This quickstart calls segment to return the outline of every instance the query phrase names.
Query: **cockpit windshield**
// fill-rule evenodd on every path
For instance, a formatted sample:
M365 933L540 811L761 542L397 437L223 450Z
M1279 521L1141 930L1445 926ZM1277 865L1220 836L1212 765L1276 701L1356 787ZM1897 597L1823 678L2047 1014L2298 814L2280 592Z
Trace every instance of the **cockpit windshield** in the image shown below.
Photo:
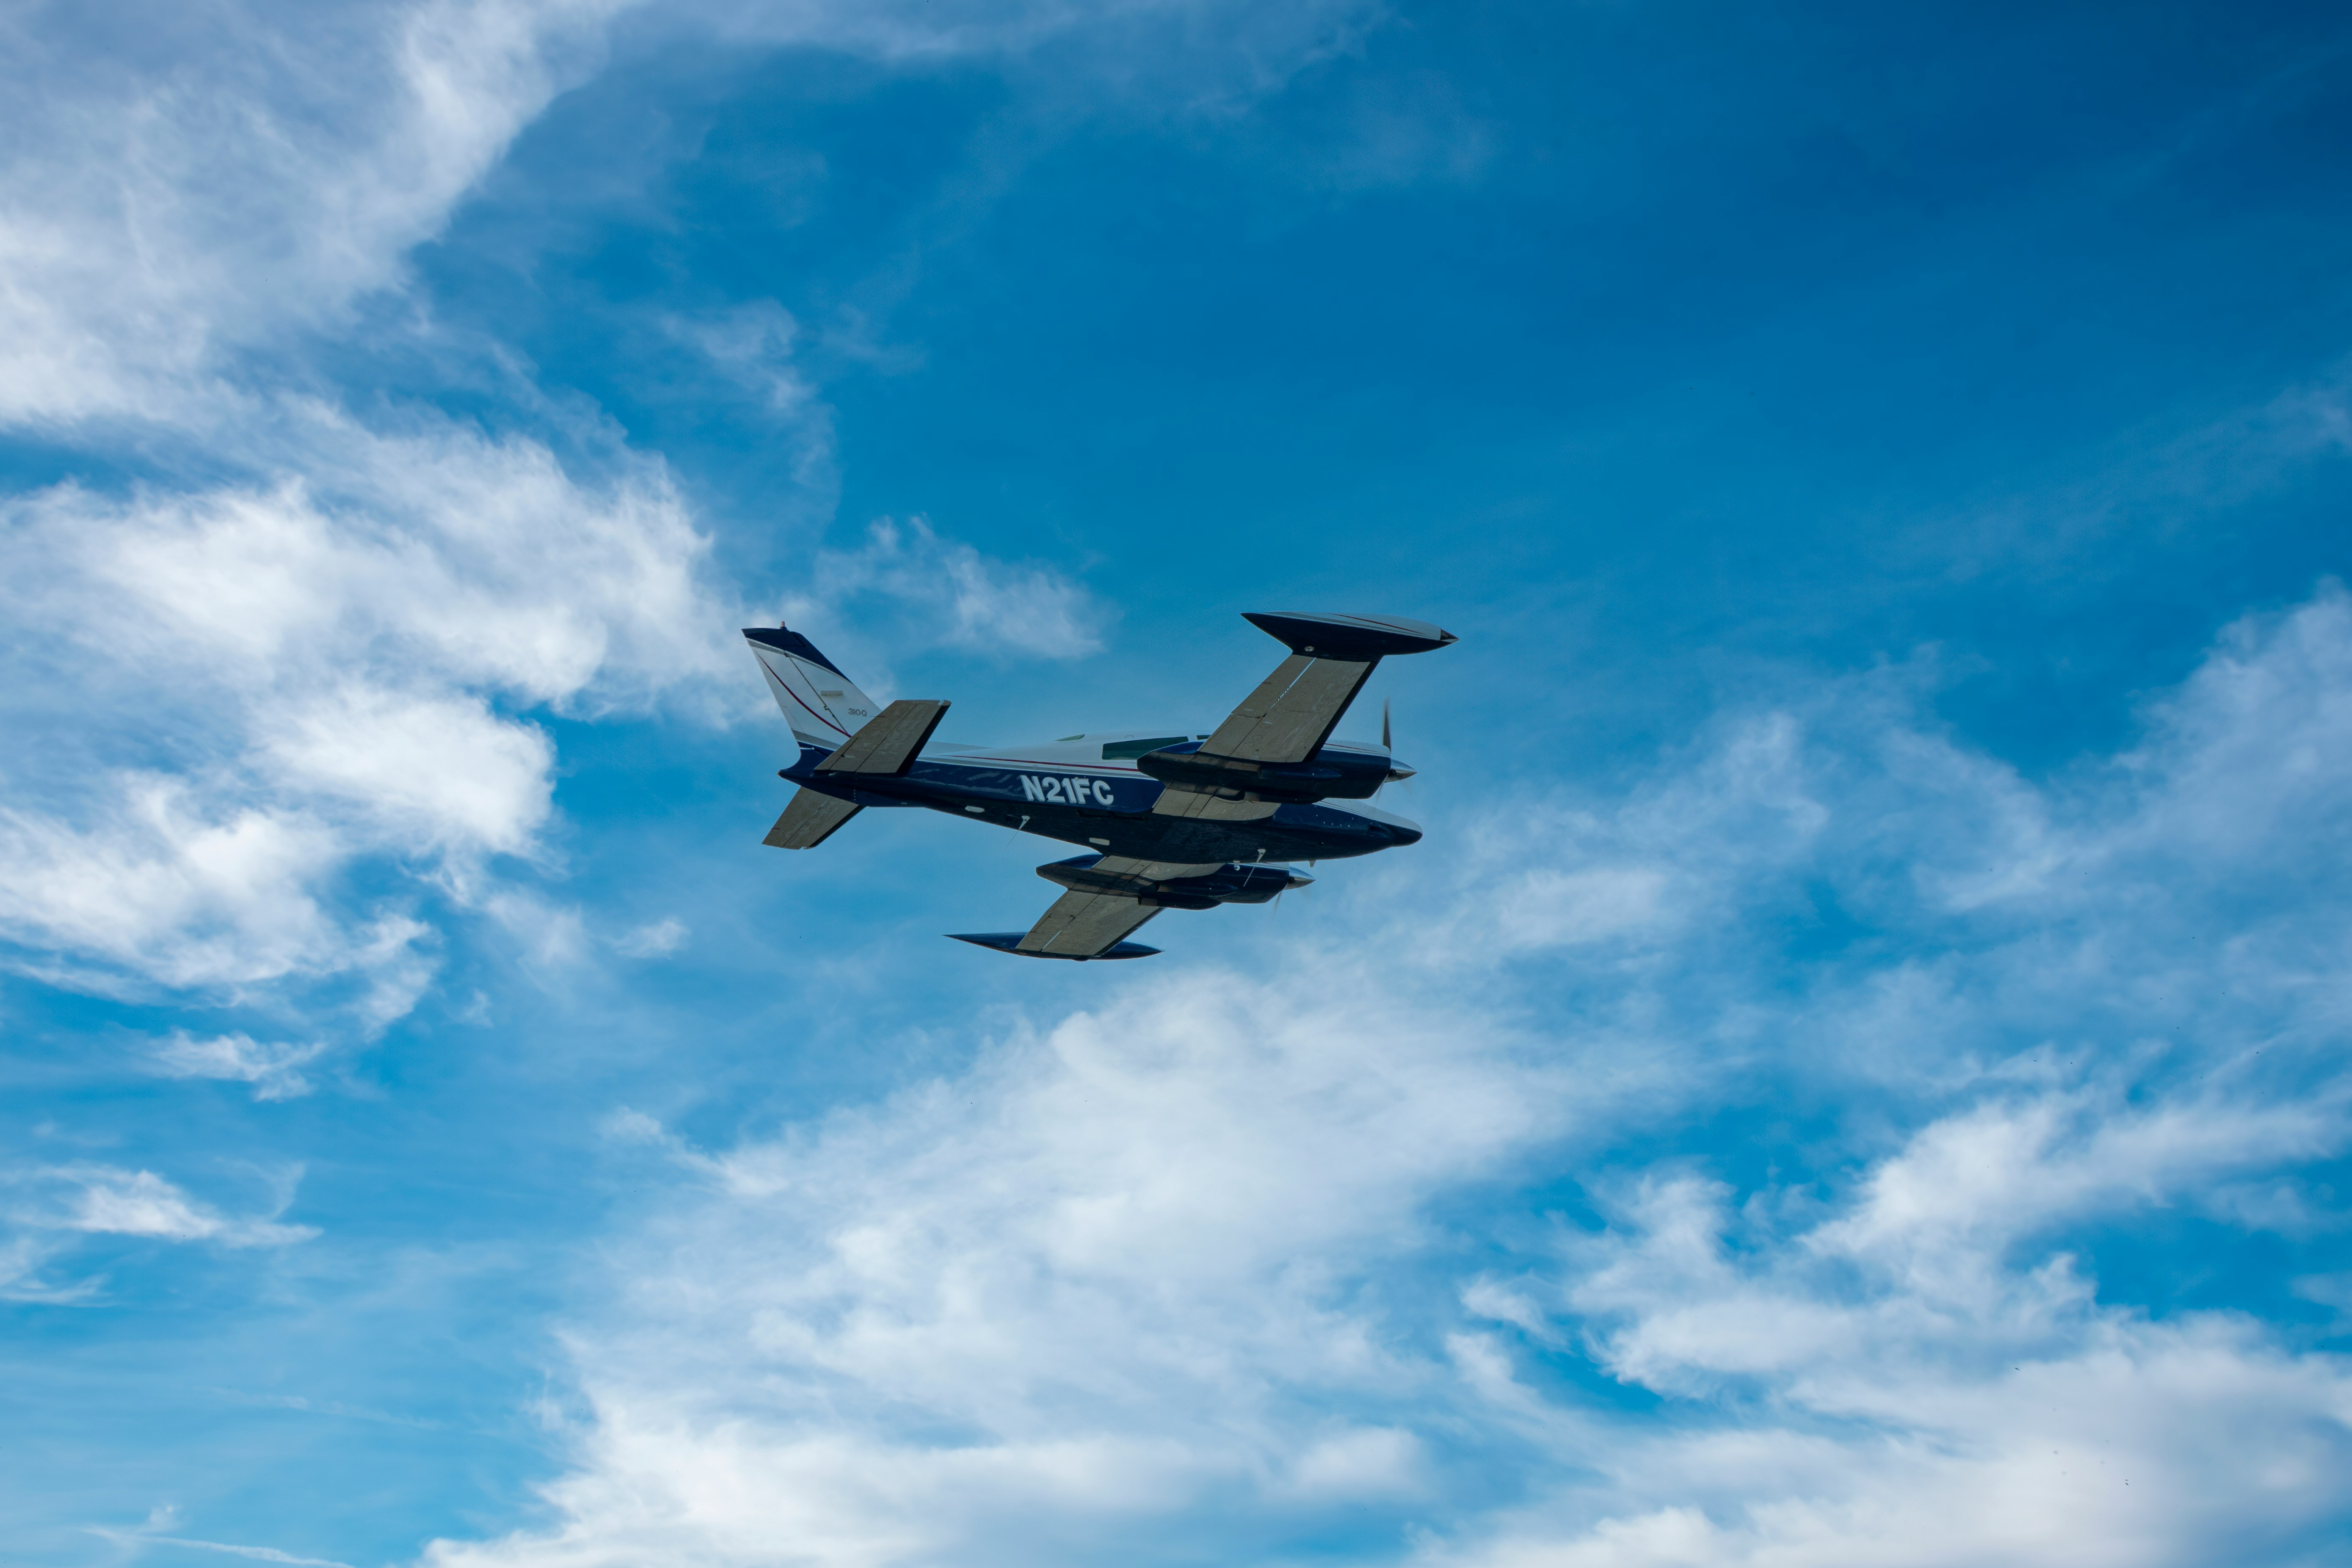
M1185 742L1189 738L1181 734L1157 738L1118 741L1103 744L1101 754L1104 760L1132 760L1151 752Z

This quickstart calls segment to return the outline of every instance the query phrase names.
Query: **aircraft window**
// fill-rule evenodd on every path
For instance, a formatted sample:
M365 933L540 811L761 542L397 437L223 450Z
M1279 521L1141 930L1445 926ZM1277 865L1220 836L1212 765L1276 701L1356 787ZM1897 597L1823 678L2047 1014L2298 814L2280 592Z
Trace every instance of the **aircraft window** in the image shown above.
M1101 753L1104 760L1138 758L1148 752L1182 742L1187 737L1181 735L1143 740L1134 740L1105 743Z

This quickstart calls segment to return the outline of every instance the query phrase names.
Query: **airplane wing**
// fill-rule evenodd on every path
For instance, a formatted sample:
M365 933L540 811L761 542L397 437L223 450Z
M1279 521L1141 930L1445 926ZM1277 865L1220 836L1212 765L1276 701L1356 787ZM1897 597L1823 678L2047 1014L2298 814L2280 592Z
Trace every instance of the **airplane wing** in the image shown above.
M1205 763L1301 763L1319 751L1381 657L1438 648L1456 641L1453 635L1429 624L1400 618L1288 613L1249 613L1244 617L1294 650L1231 714L1199 749L1198 759ZM1154 814L1225 819L1262 818L1277 808L1270 802L1227 798L1207 785L1171 785L1154 805ZM1232 791L1246 791L1251 767L1234 767Z
M1244 617L1292 647L1292 654L1234 712L1201 748L1203 755L1273 763L1302 763L1320 749L1379 660L1384 656L1425 651L1455 642L1453 635L1429 624L1400 618L1288 613L1249 613Z
M808 789L800 789L761 842L767 846L801 850L817 846L864 807Z
M1202 745L1202 753L1253 761L1301 763L1320 748L1376 665L1378 660L1322 658L1293 653L1244 700Z

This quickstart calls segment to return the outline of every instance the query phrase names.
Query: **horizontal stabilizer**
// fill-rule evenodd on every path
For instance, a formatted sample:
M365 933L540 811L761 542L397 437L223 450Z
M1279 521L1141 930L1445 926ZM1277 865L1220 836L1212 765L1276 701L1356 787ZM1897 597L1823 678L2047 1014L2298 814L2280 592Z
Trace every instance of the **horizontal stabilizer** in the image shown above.
M1158 913L1160 907L1145 903L1133 896L1080 889L1065 891L1023 938L1018 949L1021 952L1090 958L1108 952Z
M950 933L952 939L1003 952L1027 956L1069 959L1083 962L1096 959L1121 960L1157 955L1160 950L1132 942L1120 942L1105 952L1090 954L1050 952L1025 949L1021 945L1026 933L1013 931L982 933Z
M772 847L797 849L814 847L864 808L856 805L808 789L800 789L761 842Z
M904 774L940 723L950 703L943 700L903 700L894 701L816 766L818 772L896 775Z

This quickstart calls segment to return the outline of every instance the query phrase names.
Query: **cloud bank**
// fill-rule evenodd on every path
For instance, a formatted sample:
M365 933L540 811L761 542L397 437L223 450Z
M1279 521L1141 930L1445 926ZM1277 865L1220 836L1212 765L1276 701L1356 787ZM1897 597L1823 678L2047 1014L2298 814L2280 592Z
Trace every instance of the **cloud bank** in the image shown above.
M2352 1365L2231 1310L2107 1291L2089 1254L2163 1212L2253 1235L2335 1232L2344 1220L2313 1171L2352 1140L2340 1050L2352 910L2307 861L2352 801L2352 600L2333 587L2293 613L2234 626L2190 680L2149 706L2139 744L2038 784L1959 744L1925 715L1924 677L1897 668L1731 715L1614 809L1526 803L1475 832L1449 908L1429 867L1412 889L1444 910L1383 931L1369 900L1356 930L1417 963L1376 967L1354 946L1292 938L1255 973L1195 967L1122 981L1099 1006L994 1040L971 1072L710 1157L618 1262L625 1287L574 1342L586 1408L543 1526L427 1553L437 1568L637 1563L883 1564L1268 1559L1300 1539L1353 1542L1358 1558L1465 1565L2284 1562L2344 1519ZM1677 1124L1745 1114L1753 1160L1654 1157Z

